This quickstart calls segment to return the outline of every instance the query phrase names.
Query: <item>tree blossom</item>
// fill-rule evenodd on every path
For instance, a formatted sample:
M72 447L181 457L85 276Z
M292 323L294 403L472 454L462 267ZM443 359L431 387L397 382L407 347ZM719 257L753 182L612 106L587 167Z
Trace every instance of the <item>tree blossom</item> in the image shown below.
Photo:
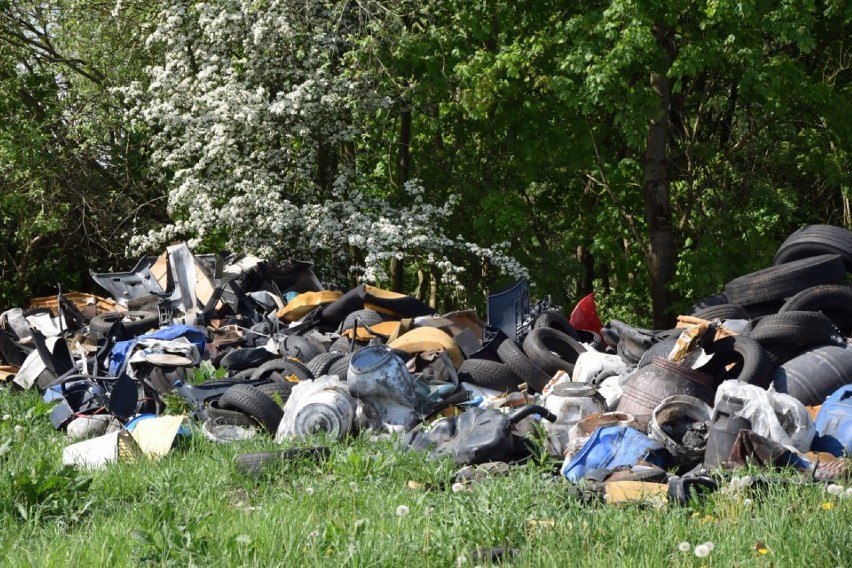
M357 68L356 50L373 28L365 23L389 11L381 2L269 0L213 0L206 2L175 1L166 6L145 45L162 54L159 63L147 69L148 84L135 83L122 90L135 125L149 129L153 158L169 188L168 212L173 221L160 229L131 238L129 254L159 250L171 240L186 240L190 247L223 247L271 259L300 258L312 260L327 279L340 279L348 274L367 282L385 282L392 257L437 273L442 282L462 292L460 278L468 259L477 257L499 271L516 278L528 273L508 252L507 242L486 247L448 236L445 230L457 201L452 197L441 203L428 203L426 189L414 179L395 191L403 192L394 207L384 197L388 190L363 173L376 165L358 163L359 145L370 136L368 116L390 108L392 97L379 91L370 73Z

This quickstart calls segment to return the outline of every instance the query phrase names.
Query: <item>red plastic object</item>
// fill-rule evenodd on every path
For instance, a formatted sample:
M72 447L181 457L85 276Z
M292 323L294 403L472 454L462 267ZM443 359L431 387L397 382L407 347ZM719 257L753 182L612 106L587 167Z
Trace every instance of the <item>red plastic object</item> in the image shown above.
M590 293L579 301L573 310L570 316L570 323L576 329L592 331L599 334L603 325L597 313L594 298L594 293Z

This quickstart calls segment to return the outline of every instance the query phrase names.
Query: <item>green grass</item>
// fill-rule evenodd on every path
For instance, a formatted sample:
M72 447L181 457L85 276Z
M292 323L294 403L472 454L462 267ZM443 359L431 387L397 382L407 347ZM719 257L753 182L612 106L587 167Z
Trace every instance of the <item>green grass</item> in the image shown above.
M852 566L852 547L848 531L852 517L852 500L830 496L823 486L773 485L767 493L716 494L699 507L584 505L573 495L570 484L535 466L515 468L509 476L492 478L455 494L450 487L455 467L451 463L427 461L419 454L401 451L395 442L360 439L333 446L330 458L319 464L297 459L258 479L241 476L233 462L240 453L278 449L269 438L237 446L216 445L199 436L158 462L118 463L98 472L78 472L61 468L61 449L68 443L63 434L53 430L36 393L0 391L0 433L0 548L3 552L2 566L307 566L456 566L460 557L471 567L470 551L479 547L510 546L519 550L513 566L827 566ZM695 545L710 540L716 547L705 559L676 550L682 540ZM757 542L766 543L767 554L756 551ZM409 515L397 516L400 505L408 507Z

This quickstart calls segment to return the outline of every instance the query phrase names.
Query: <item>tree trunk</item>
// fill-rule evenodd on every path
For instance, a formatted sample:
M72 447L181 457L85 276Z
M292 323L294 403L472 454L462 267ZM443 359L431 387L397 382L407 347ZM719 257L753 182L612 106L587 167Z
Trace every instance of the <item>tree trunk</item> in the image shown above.
M576 299L578 300L593 292L593 287L595 276L595 259L593 254L589 251L589 247L580 244L577 248L577 259L583 267L583 271L581 276L577 281Z
M658 45L662 48L664 56L659 68L651 71L650 85L659 98L659 109L656 116L650 120L645 154L644 189L645 214L649 230L649 243L646 253L650 280L653 318L653 327L660 329L672 328L673 316L668 310L674 299L670 287L675 275L676 256L669 183L667 172L667 151L670 101L670 86L667 74L674 58L674 46L671 40L672 30L656 25L654 31Z
M402 188L404 184L408 181L410 173L410 144L412 117L411 110L406 107L400 112L400 133L396 173L397 173L396 184L398 188ZM389 268L391 280L391 289L396 292L404 292L404 280L405 270L403 258L391 257Z

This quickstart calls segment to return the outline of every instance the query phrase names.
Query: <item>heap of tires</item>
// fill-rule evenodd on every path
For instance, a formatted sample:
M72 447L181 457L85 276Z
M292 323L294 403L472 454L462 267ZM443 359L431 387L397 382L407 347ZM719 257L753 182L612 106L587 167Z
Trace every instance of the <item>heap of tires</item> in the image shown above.
M725 380L737 380L792 395L806 404L818 404L838 387L852 382L852 352L845 338L852 333L852 289L846 283L852 264L852 231L829 225L811 225L794 232L778 249L772 266L734 279L721 292L698 302L688 315L706 320L737 321L739 333L702 344L710 359L700 370L710 376L715 387ZM557 373L572 374L580 356L590 350L619 356L628 367L640 368L671 352L682 329L649 330L612 320L598 332L576 329L560 309L547 309L527 323L518 339L488 329L475 349L461 349L452 335L437 344L411 339L390 344L404 361L430 347L453 352L458 381L497 391L515 391L525 385L531 392L542 392ZM360 335L357 329L371 330L390 320L386 314L369 309L359 309L339 317L337 327L329 333L309 328L286 336L275 354L261 347L235 349L216 362L228 373L219 383L222 393L206 402L206 415L224 423L258 427L274 434L282 417L282 410L294 383L332 374L345 380L352 353L368 345L387 340L379 333Z

